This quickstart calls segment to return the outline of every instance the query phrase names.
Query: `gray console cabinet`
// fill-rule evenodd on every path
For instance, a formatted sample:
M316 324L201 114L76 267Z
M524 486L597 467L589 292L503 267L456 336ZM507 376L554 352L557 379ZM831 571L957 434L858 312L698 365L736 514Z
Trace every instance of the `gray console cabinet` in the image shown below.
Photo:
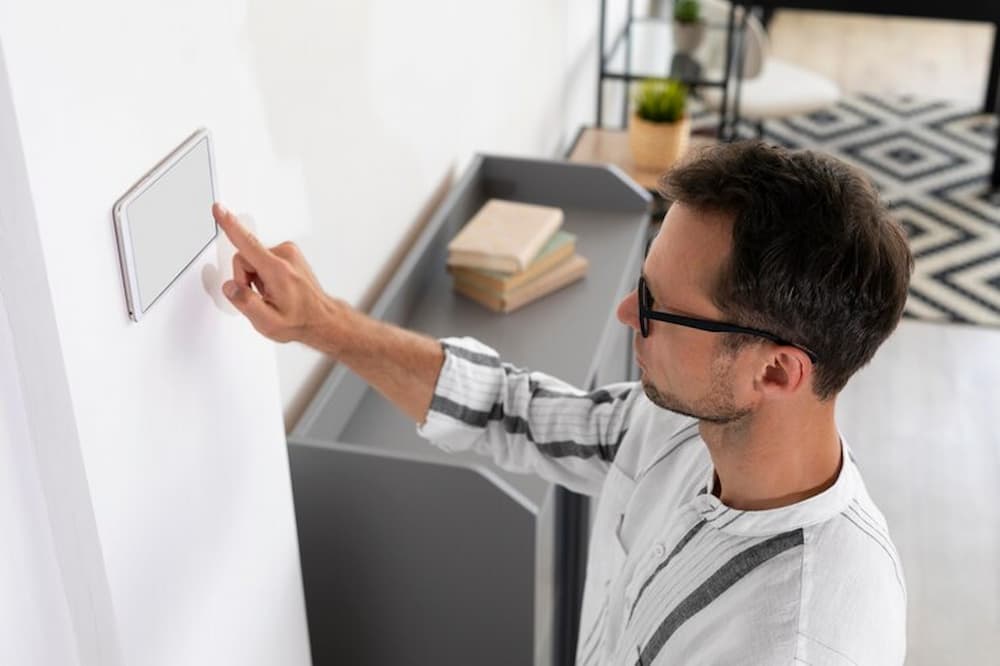
M334 368L288 439L312 652L315 666L334 664L412 666L558 664L571 662L587 528L585 500L534 476L508 473L477 454L445 454L417 436L414 424L342 365ZM505 361L555 375L584 389L631 377L631 334L614 316L620 298L634 287L648 226L649 195L614 167L478 155L414 244L373 309L372 316L438 337L470 335L497 349ZM454 293L445 266L448 241L490 196L561 207L565 214L564 228L578 236L578 251L591 261L587 278L508 315L496 314Z

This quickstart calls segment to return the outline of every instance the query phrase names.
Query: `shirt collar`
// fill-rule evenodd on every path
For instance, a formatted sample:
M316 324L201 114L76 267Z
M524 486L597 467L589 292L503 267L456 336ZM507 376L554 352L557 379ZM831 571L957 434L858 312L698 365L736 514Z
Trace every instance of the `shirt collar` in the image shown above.
M753 511L743 511L726 506L712 494L714 479L714 466L709 464L705 479L691 503L709 525L723 532L741 536L767 536L823 522L832 518L845 510L856 493L859 476L850 448L841 435L842 453L842 465L837 478L833 485L822 492L799 502L779 508Z

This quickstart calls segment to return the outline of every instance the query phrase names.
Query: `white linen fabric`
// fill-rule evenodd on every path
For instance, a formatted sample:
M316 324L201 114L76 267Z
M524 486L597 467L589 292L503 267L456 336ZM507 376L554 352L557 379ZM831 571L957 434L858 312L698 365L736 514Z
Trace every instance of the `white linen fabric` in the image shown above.
M446 451L476 450L509 471L531 473L597 499L577 648L577 665L733 664L902 665L905 656L906 592L901 564L882 515L869 496L847 444L843 444L842 468L833 486L809 499L777 509L746 512L728 507L712 494L714 470L696 420L651 404L639 383L619 383L586 392L540 372L530 372L501 361L494 350L471 338L442 339L445 359L425 423L416 428L420 435Z

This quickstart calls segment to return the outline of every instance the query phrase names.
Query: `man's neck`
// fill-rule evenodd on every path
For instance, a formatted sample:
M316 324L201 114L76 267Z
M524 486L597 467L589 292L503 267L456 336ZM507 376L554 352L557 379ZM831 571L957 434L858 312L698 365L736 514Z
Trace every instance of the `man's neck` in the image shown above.
M713 492L725 505L742 510L761 510L790 505L820 493L834 484L841 468L841 445L834 418L833 400L816 406L807 413L797 412L797 419L775 413L758 412L737 423L720 425L701 421L700 430L714 464L716 476Z

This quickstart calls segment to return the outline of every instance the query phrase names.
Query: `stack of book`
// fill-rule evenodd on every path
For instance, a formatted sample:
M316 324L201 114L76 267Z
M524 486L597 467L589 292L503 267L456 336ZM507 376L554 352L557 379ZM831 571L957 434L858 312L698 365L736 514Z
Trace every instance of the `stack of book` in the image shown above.
M580 279L587 273L588 261L575 252L576 236L561 230L563 211L557 208L490 198L449 244L448 270L454 278L454 287L457 292L495 311L509 312Z

